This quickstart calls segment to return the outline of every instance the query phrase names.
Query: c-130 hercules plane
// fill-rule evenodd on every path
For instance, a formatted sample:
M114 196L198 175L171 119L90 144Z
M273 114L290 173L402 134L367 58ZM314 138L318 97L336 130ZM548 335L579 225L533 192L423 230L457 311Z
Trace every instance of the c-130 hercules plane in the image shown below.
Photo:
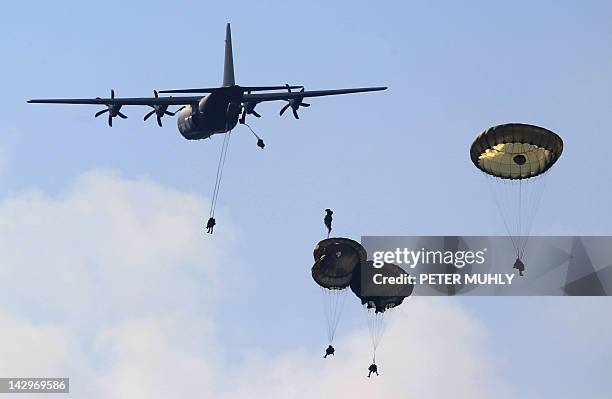
M113 118L118 116L124 119L128 117L121 112L122 107L128 105L141 105L153 108L144 118L145 121L155 113L158 125L162 126L161 118L165 115L173 116L176 114L167 110L170 105L181 106L178 111L178 129L186 139L195 140L208 138L215 134L230 132L239 123L244 124L247 115L261 116L255 111L255 106L262 102L283 100L288 102L280 111L281 116L290 106L295 118L300 119L297 112L300 107L307 107L311 105L303 102L304 98L384 90L387 87L373 87L309 91L304 91L304 86L240 86L235 84L230 24L228 23L226 29L225 52L223 86L215 88L205 88L166 90L160 90L158 93L209 94L205 96L200 95L173 97L161 97L154 91L155 97L135 98L115 98L113 89L110 98L76 99L32 99L27 103L88 104L104 105L108 108L96 113L95 118L108 112L108 124L112 127ZM264 91L287 90L282 92L274 92L251 94ZM293 89L302 89L299 91L290 91Z

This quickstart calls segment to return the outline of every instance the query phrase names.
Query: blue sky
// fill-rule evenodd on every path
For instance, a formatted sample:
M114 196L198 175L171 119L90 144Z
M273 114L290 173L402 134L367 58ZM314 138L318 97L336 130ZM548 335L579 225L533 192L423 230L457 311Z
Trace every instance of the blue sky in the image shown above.
M158 241L116 247L128 252L120 262L140 251L143 258L175 266L190 276L168 287L191 287L180 301L167 292L158 299L151 279L147 299L125 312L103 302L104 289L118 292L111 277L95 304L109 319L98 324L71 319L59 306L50 314L26 292L0 295L0 307L15 319L41 329L50 323L78 335L83 360L96 371L96 358L111 369L114 361L94 348L101 332L131 319L165 314L187 302L214 300L215 306L188 304L183 317L210 321L211 340L199 347L202 353L217 353L229 376L255 350L276 358L296 350L319 353L325 344L317 289L309 276L313 244L323 237L323 208L335 209L335 233L352 237L364 235L504 234L504 228L484 181L468 159L469 146L477 133L492 125L510 122L533 123L555 131L565 140L564 154L551 173L534 226L533 234L610 235L612 191L607 150L612 147L609 116L612 109L612 5L606 1L418 2L236 2L230 6L200 2L107 2L94 6L78 2L6 4L0 17L0 50L3 56L0 131L0 200L12 225L5 224L3 237L23 233L16 244L61 242L68 249L74 236L82 239L74 280L91 276L87 261L98 274L105 270L104 251L119 251L111 245L89 250L87 237L113 239L92 209L73 222L76 236L61 227L73 218L65 207L90 197L103 207L106 193L121 192L108 200L128 200L125 212L180 221L176 224L160 222L154 239L176 245L160 256ZM608 300L471 298L434 300L436 312L446 306L481 325L489 338L483 348L502 365L498 370L525 368L518 379L494 372L522 397L607 397L602 371L611 366L610 323L598 324L599 312L611 314ZM257 109L264 117L250 122L268 146L261 152L247 129L239 126L233 134L219 204L217 234L211 238L190 233L205 222L222 137L192 143L179 136L174 118L166 118L163 130L141 118L148 110L126 107L127 121L117 120L112 129L93 115L99 107L28 105L27 98L106 96L112 87L118 96L144 96L156 89L220 85L222 75L224 23L232 22L237 83L246 85L295 83L314 89L375 85L389 85L389 91L311 100L312 107L300 111L301 120L277 116L282 103L260 104ZM341 337L360 332L364 322L356 303L349 303L340 326ZM27 265L37 274L27 247L1 263ZM43 215L57 211L37 236L26 215ZM215 289L208 287L210 275L198 270L215 268ZM159 195L157 201L138 192L141 183L143 192ZM181 225L189 242L178 240ZM165 209L187 203L185 211ZM158 278L180 278L170 271ZM564 315L579 312L579 321Z

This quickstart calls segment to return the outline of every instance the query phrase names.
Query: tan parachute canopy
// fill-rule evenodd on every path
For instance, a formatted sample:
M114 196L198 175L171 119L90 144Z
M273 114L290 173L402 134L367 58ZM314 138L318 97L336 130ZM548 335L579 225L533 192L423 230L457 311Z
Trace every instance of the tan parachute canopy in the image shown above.
M563 141L557 134L544 128L526 124L512 123L496 126L488 129L481 133L473 142L470 151L472 161L477 168L490 175L504 179L527 179L545 173L557 161L563 150Z

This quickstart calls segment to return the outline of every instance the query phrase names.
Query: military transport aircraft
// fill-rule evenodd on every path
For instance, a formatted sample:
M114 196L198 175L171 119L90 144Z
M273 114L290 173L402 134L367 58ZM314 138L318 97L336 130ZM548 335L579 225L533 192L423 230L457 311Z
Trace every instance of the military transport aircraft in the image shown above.
M158 91L154 91L154 97L136 98L115 98L113 89L110 98L76 99L31 99L27 103L90 104L105 105L106 109L96 112L95 117L108 113L108 124L112 127L113 118L118 116L124 119L128 117L121 112L122 106L133 105L149 106L154 109L144 116L145 121L155 113L158 125L162 126L161 118L166 115L172 116L176 114L167 110L170 105L182 106L178 109L178 129L186 139L195 140L208 138L213 135L231 131L239 123L244 124L247 115L261 116L255 111L255 106L260 102L284 100L288 102L280 111L281 116L290 106L295 118L300 119L297 112L300 107L307 107L311 105L303 102L304 98L353 93L385 90L387 87L373 87L309 91L305 91L303 86L288 85L280 86L240 86L235 84L230 24L228 23L226 29L223 87L170 90L161 90L159 93L209 94L205 96L201 95L173 97L160 97ZM254 94L252 92L267 92ZM301 89L293 92L292 89Z

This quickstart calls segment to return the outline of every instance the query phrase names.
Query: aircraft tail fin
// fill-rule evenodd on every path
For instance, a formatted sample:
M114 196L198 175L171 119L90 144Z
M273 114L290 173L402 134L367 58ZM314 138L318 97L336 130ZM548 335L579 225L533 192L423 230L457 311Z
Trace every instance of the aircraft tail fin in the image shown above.
M230 24L228 23L226 27L225 51L224 66L223 86L231 86L235 85L234 69L233 60L232 48L231 33Z

